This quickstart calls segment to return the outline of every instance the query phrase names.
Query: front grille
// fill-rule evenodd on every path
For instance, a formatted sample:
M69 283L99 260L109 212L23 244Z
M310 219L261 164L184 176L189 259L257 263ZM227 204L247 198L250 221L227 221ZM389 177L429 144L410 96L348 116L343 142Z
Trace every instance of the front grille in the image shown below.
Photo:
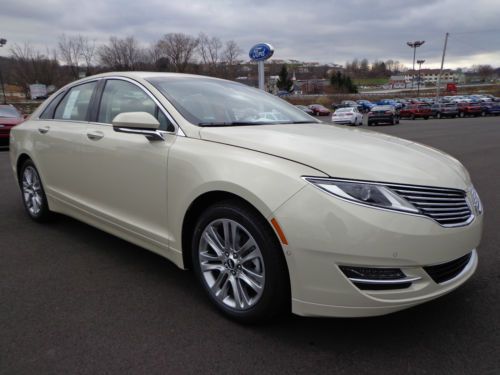
M458 275L466 267L470 260L472 253L470 253L459 258L449 262L437 265L431 266L423 267L430 277L437 283L442 283L452 279Z
M463 190L440 188L436 188L398 185L386 185L392 190L404 198L420 210L420 213L433 219L442 225L447 226L452 226L466 223L472 217L472 212L466 200L466 194Z

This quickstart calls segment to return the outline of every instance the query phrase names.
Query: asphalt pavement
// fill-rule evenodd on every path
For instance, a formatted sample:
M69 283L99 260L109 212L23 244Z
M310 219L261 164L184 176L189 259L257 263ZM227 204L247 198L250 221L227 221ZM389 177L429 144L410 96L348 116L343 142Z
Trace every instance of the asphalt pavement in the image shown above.
M166 374L201 373L236 374L500 374L500 117L489 118L403 121L397 126L377 126L370 129L421 142L443 150L458 158L468 169L485 206L485 222L483 242L479 248L479 267L473 278L459 289L442 298L408 310L381 317L356 319L306 318L290 315L263 326L242 326L226 319L214 310L198 287L192 274L178 269L168 261L154 254L75 220L61 216L51 223L42 225L31 221L24 212L20 194L12 176L6 151L0 153L0 374Z

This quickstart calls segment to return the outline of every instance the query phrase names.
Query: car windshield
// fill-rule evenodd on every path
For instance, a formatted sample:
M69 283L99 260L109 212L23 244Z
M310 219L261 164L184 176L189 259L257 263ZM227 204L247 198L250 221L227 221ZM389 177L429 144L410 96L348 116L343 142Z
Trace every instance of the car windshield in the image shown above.
M0 117L3 118L19 118L20 116L20 115L17 111L17 110L11 107L0 107Z
M319 122L301 110L281 99L257 89L234 82L208 78L191 77L158 77L148 79L174 106L189 122L201 126L226 126L307 123Z
M341 108L337 110L335 111L337 112L352 112L353 110L353 108Z
M392 106L377 106L373 108L372 111L389 111L393 109Z

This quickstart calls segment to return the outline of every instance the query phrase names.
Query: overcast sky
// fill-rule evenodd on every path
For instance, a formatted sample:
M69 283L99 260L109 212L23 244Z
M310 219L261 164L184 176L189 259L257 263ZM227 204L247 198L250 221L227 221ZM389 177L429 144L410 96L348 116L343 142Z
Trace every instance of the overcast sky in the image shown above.
M2 0L0 19L0 38L8 39L8 44L0 50L0 55L7 56L9 44L29 42L39 49L56 48L59 34L75 35L80 34L104 43L111 36L123 37L133 35L146 46L167 32L182 32L196 36L201 31L224 40L234 39L244 51L242 58L246 58L250 47L257 42L268 42L275 47L275 58L292 59L343 64L352 58L387 59L397 60L409 65L412 60L412 52L405 42L415 40L426 40L425 44L417 50L417 58L426 59L425 67L439 67L445 32L449 30L450 36L445 67L463 67L475 64L489 64L500 67L500 0L348 0L204 0L139 0L133 1L101 0L70 1L66 0Z

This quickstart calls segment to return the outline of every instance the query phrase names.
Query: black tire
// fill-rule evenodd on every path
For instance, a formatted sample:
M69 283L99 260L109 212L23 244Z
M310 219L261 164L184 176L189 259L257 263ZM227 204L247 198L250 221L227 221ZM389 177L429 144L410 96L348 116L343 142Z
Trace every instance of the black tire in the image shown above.
M22 165L18 172L19 184L21 192L22 200L26 211L30 218L38 222L46 222L50 220L53 216L53 214L48 207L48 203L41 179L37 169L32 160L28 159ZM39 183L39 189L37 189L37 198L35 198L40 200L39 205L39 211L34 211L28 202L30 199L26 197L24 184L23 183L23 177L28 169L37 176L36 177ZM30 187L29 191L34 191L34 189Z
M195 274L211 302L226 316L241 323L255 323L268 320L290 309L291 298L290 293L289 278L283 250L273 230L265 219L251 207L236 200L227 200L215 204L204 211L197 221L192 238L191 249L192 263ZM255 304L244 310L233 308L220 301L211 291L201 271L199 250L201 237L205 229L213 222L222 219L227 219L237 223L250 233L260 249L264 265L265 279L262 294Z
M411 115L411 118L410 116L411 120L415 120L416 119L415 115Z
M422 117L425 119L423 120L427 120L430 118L427 116Z
M370 121L368 121L367 124L367 126L372 126L372 122Z

